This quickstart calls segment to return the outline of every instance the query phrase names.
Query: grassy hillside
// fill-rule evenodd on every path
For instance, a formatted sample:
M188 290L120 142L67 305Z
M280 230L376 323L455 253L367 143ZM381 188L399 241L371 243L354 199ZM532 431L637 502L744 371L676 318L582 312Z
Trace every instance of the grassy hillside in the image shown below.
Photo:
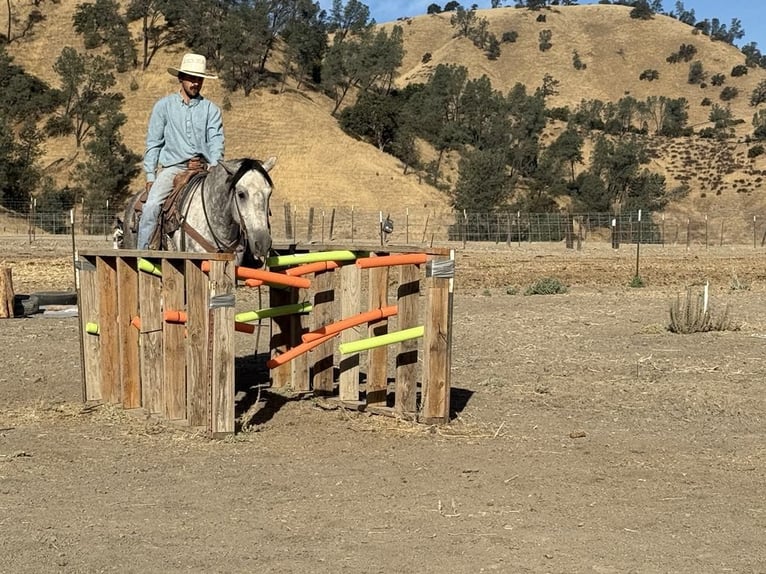
M496 89L506 92L519 81L533 91L547 73L559 82L558 94L549 98L549 107L574 106L583 99L615 101L629 94L641 101L651 95L688 99L690 122L697 130L706 124L711 107L700 105L704 97L724 106L719 94L726 85L738 88L739 95L728 103L735 117L743 119L735 137L724 144L698 138L652 141L655 156L651 168L666 175L670 187L687 182L693 193L668 211L679 215L699 213L741 214L743 225L766 207L762 189L766 158L748 159L746 136L752 132L751 120L755 109L748 104L752 89L766 77L766 70L751 68L746 76L733 78L730 74L733 67L744 63L744 56L733 46L694 33L694 28L661 14L648 21L630 19L628 7L607 5L553 7L540 12L511 8L479 10L476 15L489 21L489 30L499 38L511 30L519 34L515 43L503 43L500 57L492 62L466 38L456 38L449 14L425 15L385 24L403 26L406 54L397 83L423 82L440 62L466 66L473 78L486 74ZM240 93L230 94L231 109L224 112L228 157L277 155L275 210L285 201L297 207L355 207L361 210L425 209L430 212L448 210L447 195L424 183L414 174L404 175L401 162L345 135L330 114L331 101L312 89L295 90L288 83L286 91L265 87L246 98ZM120 75L119 88L127 97L124 110L130 120L123 133L128 145L140 154L151 104L159 97L175 89L174 79L166 71L166 66L179 64L182 50L176 49L158 55L148 71ZM76 0L65 0L45 7L47 18L33 37L10 46L16 61L33 73L55 85L57 80L51 66L63 46L83 47L70 27ZM726 75L724 87L691 85L687 82L689 63L670 64L665 59L683 44L693 44L708 76L718 73ZM48 169L64 178L78 153L68 139L49 142L43 159ZM215 81L206 82L204 94L220 103L225 94ZM552 49L542 53L539 48L539 31L552 31ZM658 81L639 81L639 75L648 68L659 71ZM574 50L587 67L581 71L573 67ZM424 53L431 53L430 61L422 63ZM545 22L537 21L540 14L545 14ZM130 90L132 81L139 89Z

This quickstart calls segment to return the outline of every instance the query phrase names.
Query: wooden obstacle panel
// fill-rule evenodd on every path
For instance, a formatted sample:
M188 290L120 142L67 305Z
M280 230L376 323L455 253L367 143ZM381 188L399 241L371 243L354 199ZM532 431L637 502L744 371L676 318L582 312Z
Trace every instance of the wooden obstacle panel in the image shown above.
M126 409L141 409L147 414L193 427L205 428L214 436L234 433L234 339L235 269L232 254L190 254L117 250L106 252L80 251L76 261L82 333L83 400L117 404ZM163 310L185 311L185 323L164 321ZM142 261L149 261L153 272L140 269ZM97 334L87 333L87 324L97 325ZM209 261L207 273L202 270L203 261Z
M311 288L307 290L276 288L270 289L270 304L274 306L309 299L314 307L310 316L282 317L272 323L271 349L272 363L308 345L300 339L302 334L316 333L338 321L353 317L366 310L384 309L396 305L396 319L382 317L342 331L337 335L271 369L272 385L279 388L291 386L294 391L313 391L316 395L329 396L345 407L398 416L429 423L440 423L449 421L452 301L454 280L454 252L442 248L391 259L408 262L407 256L418 263L397 263L365 266L353 259L335 262L333 268L322 268L311 274ZM397 332L423 326L423 340L412 338L394 344L378 346L361 352L339 354L339 344L389 334L394 323ZM304 251L293 248L294 254L321 252L323 247L312 246ZM283 265L273 267L287 273L289 257L278 259ZM392 252L376 251L373 255L384 261Z

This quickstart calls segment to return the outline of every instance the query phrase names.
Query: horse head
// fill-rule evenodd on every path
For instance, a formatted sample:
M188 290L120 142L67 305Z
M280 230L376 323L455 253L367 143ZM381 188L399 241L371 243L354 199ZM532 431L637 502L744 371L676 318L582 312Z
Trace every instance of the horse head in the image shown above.
M271 157L263 162L252 159L246 159L224 162L220 164L228 175L227 180L233 194L231 205L233 219L238 222L247 239L250 250L255 256L264 257L268 255L272 243L270 231L269 216L269 203L273 185L269 172L276 163L276 157Z

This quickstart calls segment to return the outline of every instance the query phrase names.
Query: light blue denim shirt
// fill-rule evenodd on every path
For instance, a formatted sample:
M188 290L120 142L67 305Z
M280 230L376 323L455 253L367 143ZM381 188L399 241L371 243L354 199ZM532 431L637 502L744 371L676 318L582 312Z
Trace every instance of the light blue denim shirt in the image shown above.
M157 165L170 166L185 162L195 156L202 155L211 167L222 160L224 151L224 137L221 110L213 103L199 95L187 104L178 92L161 98L153 107L148 126L144 159L144 167L147 181L154 182Z

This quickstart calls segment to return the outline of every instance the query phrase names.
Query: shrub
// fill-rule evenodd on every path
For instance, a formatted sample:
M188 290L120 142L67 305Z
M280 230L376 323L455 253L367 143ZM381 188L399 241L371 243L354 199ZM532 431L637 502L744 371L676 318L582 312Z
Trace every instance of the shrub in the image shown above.
M668 327L668 331L679 334L686 334L715 331L734 331L739 330L739 325L733 321L730 316L728 304L725 308L723 313L716 317L713 312L712 306L709 301L706 309L703 293L693 294L690 286L686 292L686 297L682 300L680 294L670 306L670 323Z
M748 70L747 66L743 65L737 65L732 69L731 74L732 77L737 77L745 75L747 75L748 71Z
M525 290L524 295L543 295L562 294L567 292L567 287L555 278L544 278L539 280Z
M643 288L645 285L644 281L641 276L637 275L634 275L629 284L629 287L634 288Z
M689 66L688 80L687 80L689 84L699 84L705 80L705 74L702 62L700 61L695 61Z
M727 86L722 90L720 95L720 99L724 101L729 101L737 97L738 93L738 89L732 86Z
M424 53L421 59L421 63L424 64L425 64L431 61L432 57L432 54L429 52L425 52L427 53Z
M716 73L718 74L714 74L711 78L711 82L713 86L722 86L725 81L725 75L720 73Z
M577 51L573 51L573 67L577 70L582 70L586 69L587 65L583 62L582 61Z
M640 80L652 81L659 78L659 72L654 69L646 69L640 74L639 79Z
M747 157L751 159L759 156L764 154L764 145L758 144L748 149Z
M700 106L710 106L712 105L712 101L707 97L705 97L701 102Z
M501 41L504 43L515 43L518 38L518 32L514 31L508 31L503 33L501 37Z
M552 46L551 40L552 36L552 30L547 29L540 31L539 36L539 50L543 52L549 50Z

